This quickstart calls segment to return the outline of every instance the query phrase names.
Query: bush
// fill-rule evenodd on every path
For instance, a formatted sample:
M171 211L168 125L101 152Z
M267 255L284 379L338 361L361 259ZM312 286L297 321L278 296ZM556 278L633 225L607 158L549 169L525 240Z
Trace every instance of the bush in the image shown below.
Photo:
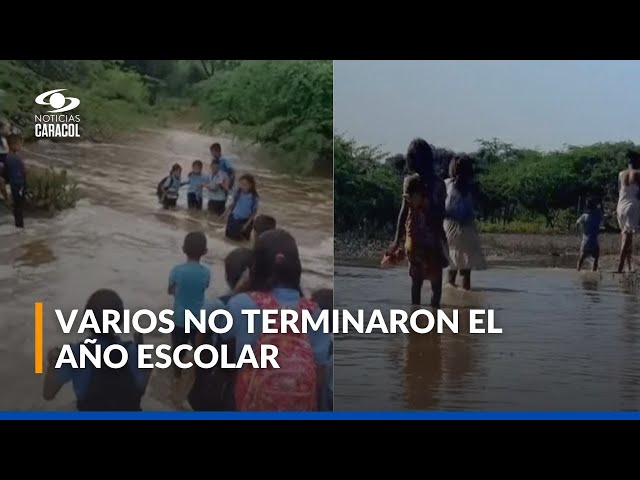
M320 172L331 173L333 164L333 84L332 61L244 61L236 68L213 76L195 89L202 97L208 125L223 129L239 137L253 141L270 150L279 161L280 165L298 173Z
M28 184L27 207L33 210L44 211L51 213L65 209L74 207L78 197L77 185L67 174L66 170L56 170L52 168L41 169L30 167L28 174Z

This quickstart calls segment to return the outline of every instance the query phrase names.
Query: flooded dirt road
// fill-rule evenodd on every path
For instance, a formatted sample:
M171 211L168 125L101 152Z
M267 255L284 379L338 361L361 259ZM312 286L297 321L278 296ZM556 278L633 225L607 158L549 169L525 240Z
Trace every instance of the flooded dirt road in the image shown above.
M162 211L155 196L156 185L176 161L183 166L183 177L189 172L192 161L199 159L208 164L208 147L214 140L222 143L224 154L232 159L238 173L249 172L255 174L261 199L261 213L273 215L281 227L290 231L298 239L303 265L303 288L308 291L323 287L333 287L333 209L331 179L295 178L274 173L264 168L246 152L222 139L186 130L142 130L126 136L111 144L68 144L42 143L26 146L24 153L25 163L66 168L80 186L84 196L75 208L61 213L52 219L27 218L25 232L16 232L9 211L0 206L0 386L0 410L74 409L74 398L70 386L65 386L55 401L43 402L41 395L42 375L34 375L34 301L44 301L45 318L44 333L45 354L51 346L72 340L62 334L53 312L56 307L66 311L83 307L88 296L98 288L112 288L121 294L127 308L171 308L172 302L166 291L168 275L172 266L183 261L182 242L187 231L204 230L207 235L209 252L202 261L212 269L212 284L206 295L209 299L226 292L222 260L235 245L223 239L224 224L202 212L187 212L186 191L182 193L177 211ZM168 370L153 376L143 404L143 409L174 409L167 395ZM152 341L168 341L157 335Z
M460 334L335 335L335 410L638 410L640 406L640 304L637 287L611 273L578 272L568 268L501 267L473 274L473 292L444 287L443 308L460 308ZM409 308L410 284L406 268L386 270L353 266L338 266L335 275L336 308L363 309L370 311L374 309ZM467 308L494 309L496 326L503 329L503 333L491 335L461 333L469 330ZM428 299L429 290L426 286L422 297Z

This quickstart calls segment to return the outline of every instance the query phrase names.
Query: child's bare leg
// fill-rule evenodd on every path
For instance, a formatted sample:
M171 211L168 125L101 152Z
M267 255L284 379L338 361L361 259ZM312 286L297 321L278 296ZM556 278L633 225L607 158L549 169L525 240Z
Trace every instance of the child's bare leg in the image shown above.
M580 271L584 262L586 258L586 254L582 253L581 252L577 265L577 270Z
M593 264L592 271L595 272L598 270L599 254L599 249L594 253L593 260Z
M443 278L442 271L438 271L440 272L435 275L435 277L430 280L432 292L431 301L431 307L436 308L440 308L441 299L442 293L442 284Z
M471 270L467 269L460 271L463 279L463 289L468 290L470 290L471 286L471 279L470 281Z
M455 286L456 284L456 280L458 271L454 269L449 269L448 272L448 282L450 285Z
M412 277L411 297L412 305L420 305L421 299L421 292L423 284L423 278L416 278Z

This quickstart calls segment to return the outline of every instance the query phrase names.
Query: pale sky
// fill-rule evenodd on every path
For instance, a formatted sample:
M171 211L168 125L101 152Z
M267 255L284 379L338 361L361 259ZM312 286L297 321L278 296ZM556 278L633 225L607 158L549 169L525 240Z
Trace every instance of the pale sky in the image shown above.
M583 145L603 141L631 140L640 144L640 61L334 61L334 129L367 145L379 145L388 153L403 153L412 137L421 136L434 145L464 151L476 150L475 139L497 137L516 146L549 149L562 148L564 144Z

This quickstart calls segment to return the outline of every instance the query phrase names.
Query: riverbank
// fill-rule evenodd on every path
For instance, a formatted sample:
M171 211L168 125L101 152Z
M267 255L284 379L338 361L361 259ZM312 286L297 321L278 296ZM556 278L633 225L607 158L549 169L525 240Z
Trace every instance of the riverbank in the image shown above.
M524 234L480 233L483 251L489 260L494 263L514 263L536 259L536 263L540 261L545 264L558 265L573 264L577 258L581 239L579 235ZM336 234L335 245L335 263L344 265L355 264L378 265L383 253L391 240L375 240L365 239L350 235ZM618 254L620 246L620 234L603 234L599 236L602 261L606 261L607 267ZM634 250L634 256L640 255L640 244L635 241Z

